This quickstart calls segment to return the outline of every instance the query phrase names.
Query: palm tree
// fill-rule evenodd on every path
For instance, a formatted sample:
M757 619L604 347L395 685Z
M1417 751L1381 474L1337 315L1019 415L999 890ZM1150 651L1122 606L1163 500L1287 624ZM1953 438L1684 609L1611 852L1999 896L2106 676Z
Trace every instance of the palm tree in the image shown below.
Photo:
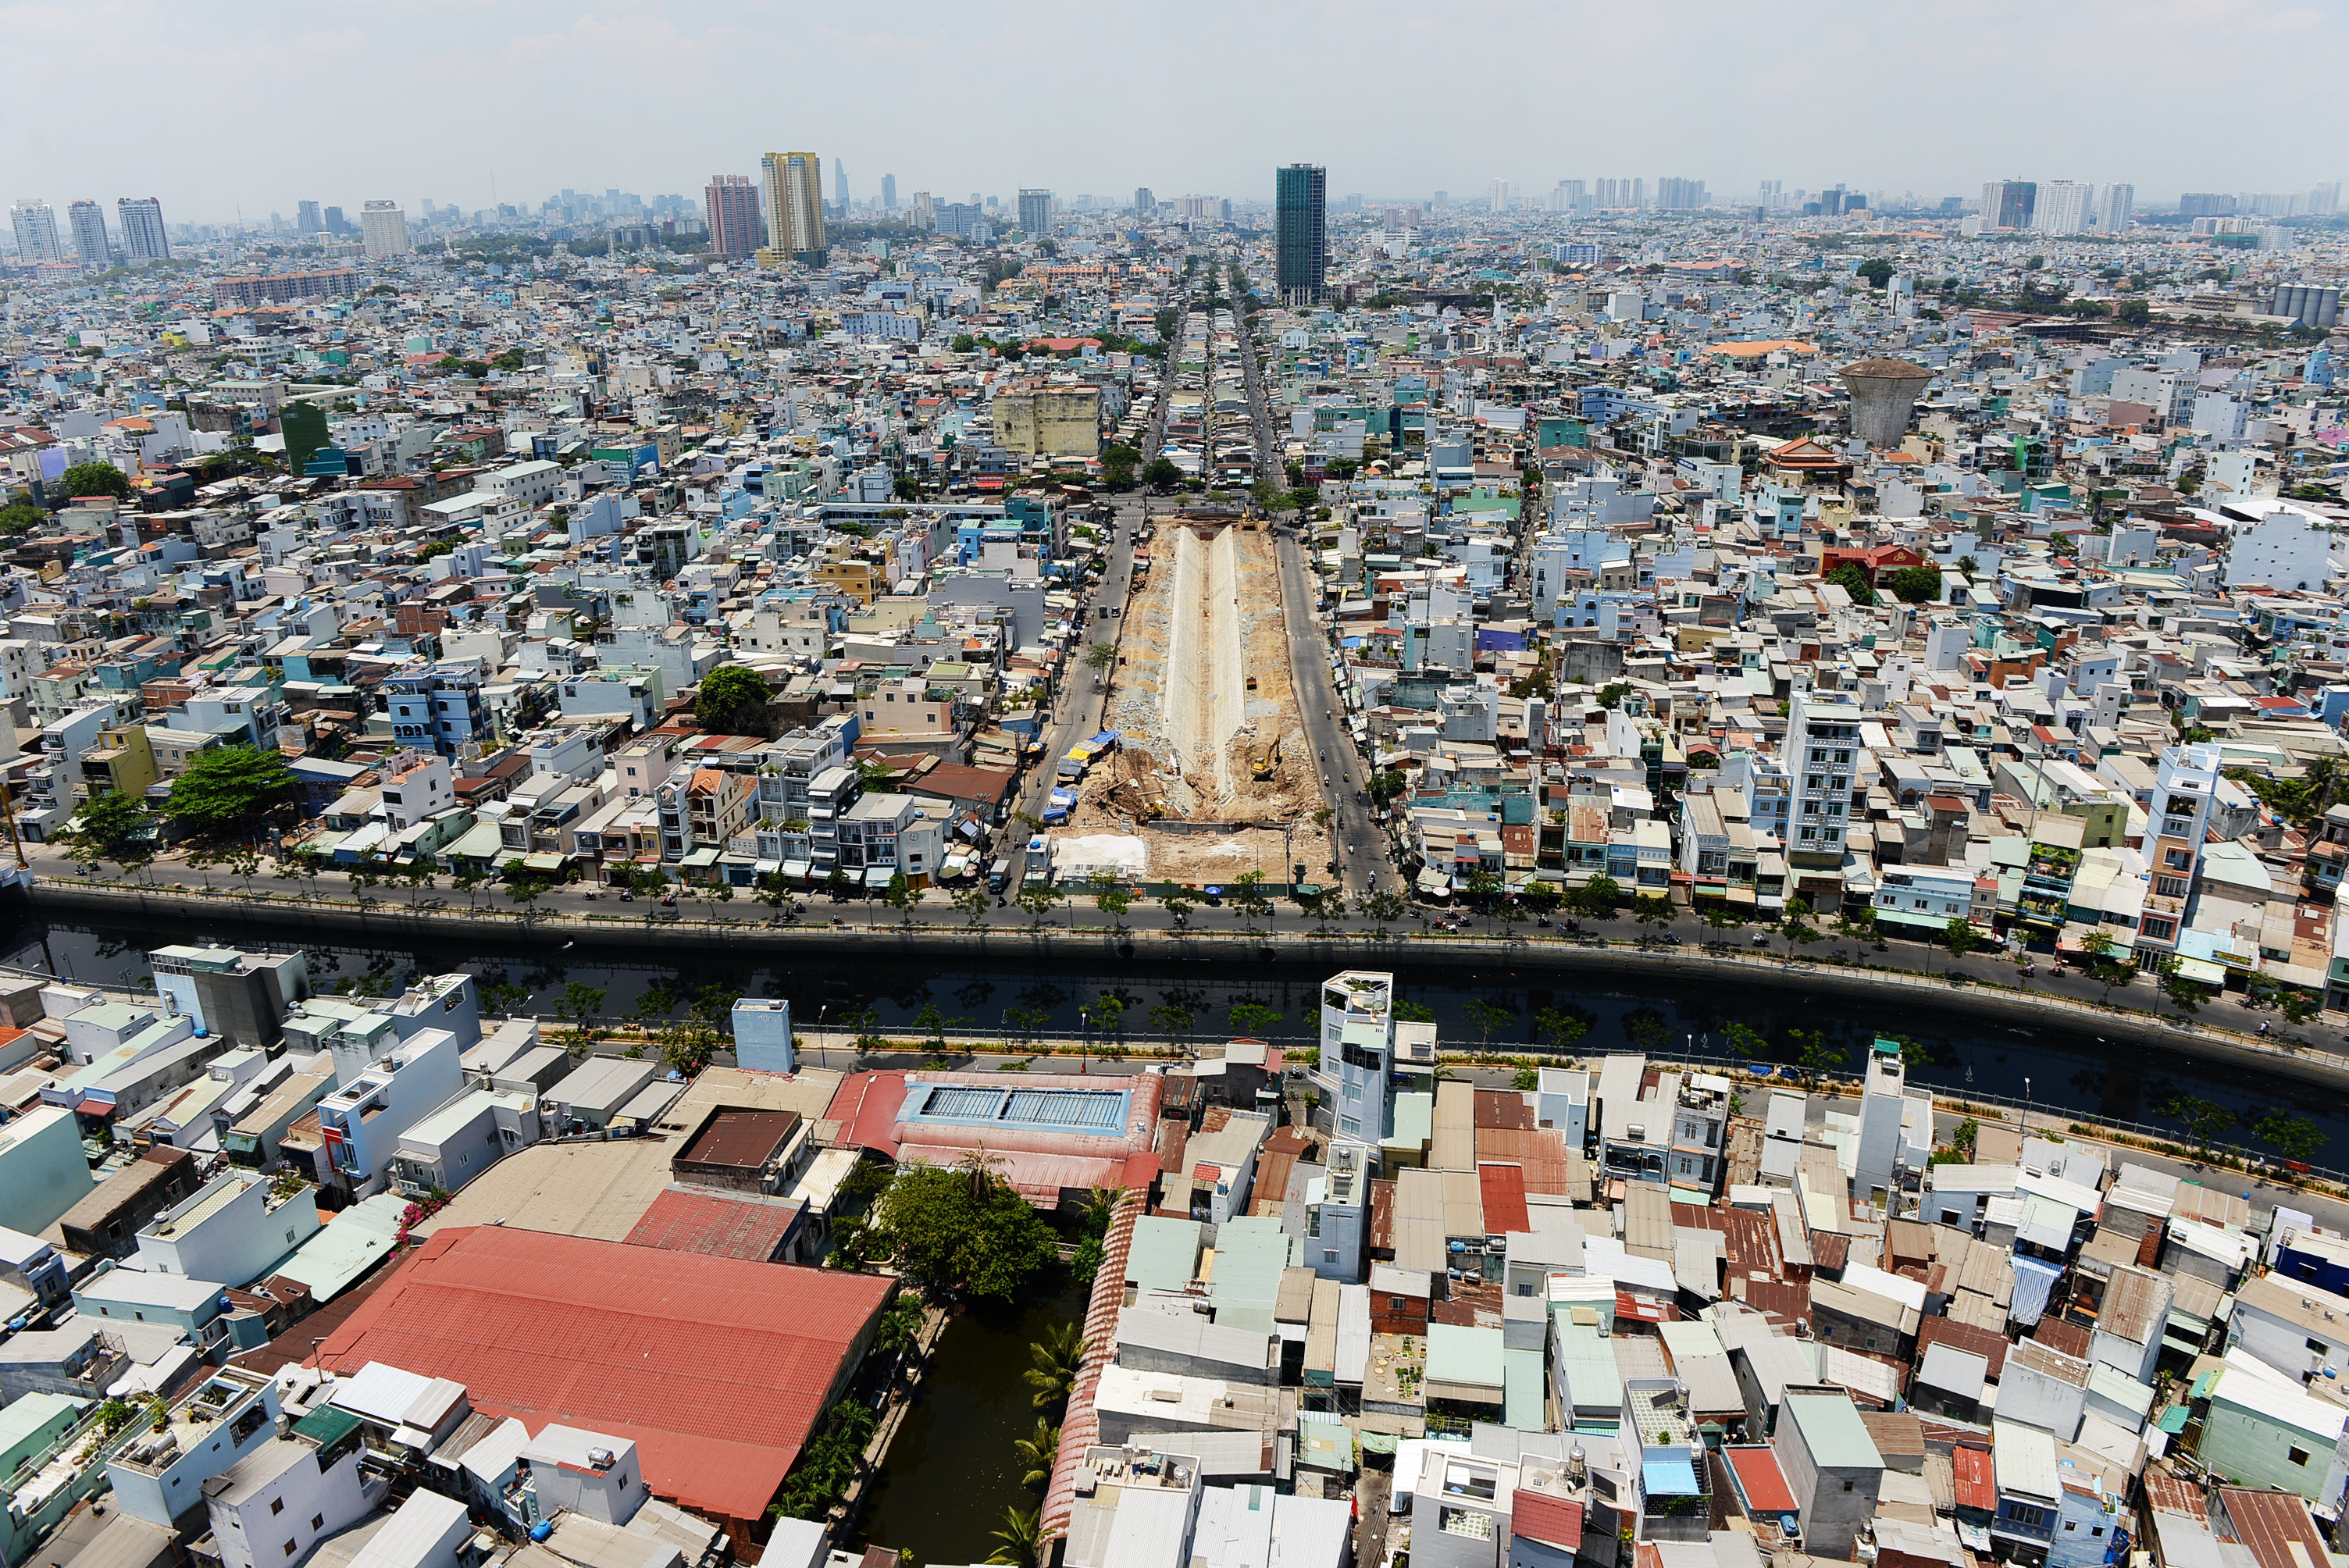
M1106 1233L1119 1204L1127 1195L1127 1189L1122 1186L1104 1186L1096 1184L1089 1188L1080 1202L1082 1222L1089 1233Z
M986 1561L991 1564L1004 1564L1020 1568L1035 1563L1044 1543L1041 1538L1040 1508L1025 1510L1008 1506L1004 1511L1004 1525L991 1532L994 1538L1003 1542Z
M1050 1424L1045 1418L1038 1417L1031 1438L1015 1439L1014 1448L1028 1469L1022 1479L1022 1485L1033 1487L1046 1485L1056 1464L1060 1429Z
M1046 1330L1043 1337L1030 1346L1032 1367L1022 1375L1034 1390L1030 1402L1035 1409L1050 1408L1067 1399L1089 1347L1077 1323L1068 1323Z

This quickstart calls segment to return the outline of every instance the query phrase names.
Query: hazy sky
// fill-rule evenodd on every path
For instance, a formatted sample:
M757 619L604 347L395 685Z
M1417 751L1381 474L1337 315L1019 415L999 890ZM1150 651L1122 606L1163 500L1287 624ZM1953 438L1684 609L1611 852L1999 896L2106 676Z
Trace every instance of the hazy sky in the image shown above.
M1021 184L1128 199L1133 188L1266 198L1277 162L1324 162L1333 195L1481 194L1497 176L1536 193L1563 178L1687 176L1736 196L1761 181L1957 195L2000 176L2134 181L2141 205L2188 190L2293 190L2338 176L2328 88L2349 61L2339 6L2200 0L1945 0L1928 8L1877 0L1409 3L1081 5L1063 0L905 0L877 5L667 0L378 0L365 6L305 0L78 0L73 5L0 3L0 32L16 66L0 99L0 200L158 195L176 221L258 218L309 197L356 211L363 199L536 201L559 188L697 193L712 172L755 173L761 150L810 150L843 159L856 200L894 171L900 193L1013 195Z

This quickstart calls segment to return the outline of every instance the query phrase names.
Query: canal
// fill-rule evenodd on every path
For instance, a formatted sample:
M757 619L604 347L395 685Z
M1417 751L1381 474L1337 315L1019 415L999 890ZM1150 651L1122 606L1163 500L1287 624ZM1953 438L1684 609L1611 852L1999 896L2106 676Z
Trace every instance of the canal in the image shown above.
M1487 1027L1496 1048L1532 1042L1545 1010L1581 1022L1580 1053L1630 1049L1721 1055L1730 1022L1758 1031L1788 1056L1794 1031L1821 1030L1855 1061L1874 1036L1896 1033L1920 1045L1930 1057L1910 1078L1947 1094L2030 1095L2051 1121L2071 1110L2174 1129L2163 1108L2182 1094L2221 1104L2249 1123L2278 1106L2313 1119L2329 1140L2315 1163L2349 1167L2349 1109L2323 1089L2075 1033L1990 1026L1902 1000L1879 1006L1803 994L1799 986L1678 988L1628 977L1619 985L1561 982L1544 971L1476 973L1436 965L1397 971L1399 998L1429 1010L1447 1043L1475 1040ZM463 968L477 975L493 1009L547 1015L574 983L602 992L601 1016L625 1018L644 1000L748 995L787 997L802 1026L873 1013L884 1033L917 1036L926 1008L966 1026L1079 1028L1079 1007L1106 993L1124 1003L1129 1033L1164 1034L1153 1008L1187 1011L1200 1040L1228 1033L1233 1006L1250 1003L1279 1018L1258 1032L1304 1038L1313 1032L1320 975L1267 968L1151 971L1130 966L1081 974L1004 964L988 970L897 963L864 967L834 957L796 966L715 953L709 963L616 963L605 954L577 959L553 942L384 947L336 944L308 948L316 989L390 996L417 975ZM1036 1418L1023 1377L1030 1344L1050 1327L1082 1318L1085 1293L1059 1273L1022 1300L968 1310L949 1324L851 1538L911 1553L916 1563L979 1563L991 1553L1005 1507L1040 1504L1041 1491L1022 1487L1014 1440L1030 1435ZM282 936L226 923L182 931L44 923L29 917L0 933L0 962L94 984L147 984L146 949L178 940L282 947Z
M1029 1346L1051 1328L1082 1319L1087 1293L1057 1267L1040 1287L1011 1304L982 1304L960 1314L943 1329L918 1392L889 1449L885 1474L878 1479L850 1539L913 1554L915 1563L974 1563L985 1561L999 1544L992 1536L1007 1506L1039 1507L1043 1490L1020 1485L1025 1467L1013 1444L1032 1435L1037 1417L1023 1374L1031 1364Z
M1435 965L1397 971L1399 998L1430 1010L1446 1043L1475 1042L1488 1023L1495 1047L1529 1045L1545 1009L1569 1015L1587 1027L1577 1050L1725 1055L1725 1026L1733 1020L1767 1037L1781 1059L1794 1060L1793 1031L1821 1030L1854 1068L1871 1037L1893 1033L1918 1043L1930 1057L1910 1078L1945 1095L2025 1096L2052 1117L2071 1110L2179 1131L2166 1108L2186 1095L2230 1109L2240 1123L2218 1140L2251 1143L2250 1126L2277 1107L2313 1119L2327 1140L2313 1163L2349 1169L2349 1105L2322 1088L2074 1031L2002 1027L1938 1011L1905 995L1878 1005L1806 994L1796 985L1675 987L1640 975L1602 985L1538 970L1494 972ZM1250 1003L1278 1017L1254 1032L1308 1039L1316 1028L1319 974L1267 966L1112 967L1086 975L1007 961L987 969L900 963L866 966L833 957L795 965L714 953L709 963L615 963L606 953L575 959L557 941L481 943L394 947L323 944L308 948L316 989L393 995L415 975L462 968L478 975L492 1010L550 1015L573 983L602 992L601 1016L616 1020L633 1015L648 992L660 1001L739 994L788 998L800 1026L837 1026L870 1008L882 1032L917 1037L930 1007L952 1027L1080 1029L1079 1008L1106 993L1120 1000L1127 1035L1164 1035L1163 1007L1190 1014L1197 1040L1230 1033L1232 1007ZM104 985L146 985L145 949L180 940L283 946L283 933L208 923L200 932L48 923L29 915L0 933L0 962Z

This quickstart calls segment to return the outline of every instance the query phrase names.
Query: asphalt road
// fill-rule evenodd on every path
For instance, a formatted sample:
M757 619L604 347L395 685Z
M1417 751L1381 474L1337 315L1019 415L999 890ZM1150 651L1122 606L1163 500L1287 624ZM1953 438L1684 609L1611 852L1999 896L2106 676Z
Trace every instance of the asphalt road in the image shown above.
M1094 674L1084 663L1085 651L1097 642L1119 643L1133 575L1133 535L1143 514L1144 500L1137 495L1116 501L1115 537L1109 546L1104 570L1084 595L1088 620L1065 658L1045 736L1045 748L1020 786L1019 809L1040 819L1057 777L1058 761L1076 741L1101 730L1115 676L1114 668L1107 678ZM1016 841L1017 827L1008 824L997 833L997 852ZM1113 617L1102 614L1104 607L1118 610Z

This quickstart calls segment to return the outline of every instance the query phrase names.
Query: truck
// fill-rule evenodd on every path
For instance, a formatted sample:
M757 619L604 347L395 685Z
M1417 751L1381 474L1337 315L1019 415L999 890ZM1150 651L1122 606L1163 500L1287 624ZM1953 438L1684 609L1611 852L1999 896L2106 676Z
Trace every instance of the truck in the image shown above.
M989 892L999 894L1004 892L1009 882L1011 872L1010 862L1008 858L999 857L993 861L987 872L987 888Z
M1055 789L1050 793L1042 820L1047 824L1066 823L1077 801L1077 791L1067 789Z

